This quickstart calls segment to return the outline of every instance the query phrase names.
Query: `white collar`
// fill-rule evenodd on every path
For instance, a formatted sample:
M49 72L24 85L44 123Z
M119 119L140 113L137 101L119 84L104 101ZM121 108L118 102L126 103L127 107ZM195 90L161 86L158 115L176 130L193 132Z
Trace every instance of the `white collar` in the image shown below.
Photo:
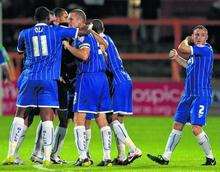
M45 23L38 23L34 26L47 26L47 24Z
M196 46L200 47L204 47L206 45L204 44L197 44Z

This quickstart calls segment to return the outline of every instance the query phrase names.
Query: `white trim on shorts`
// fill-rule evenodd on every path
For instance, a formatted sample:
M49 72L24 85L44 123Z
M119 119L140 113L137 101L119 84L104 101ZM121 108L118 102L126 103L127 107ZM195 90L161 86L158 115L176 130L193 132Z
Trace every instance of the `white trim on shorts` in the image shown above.
M39 106L35 105L22 105L16 104L17 107L25 107L23 108L30 107L42 107L55 108L59 108L59 106L55 106L43 105L37 105Z
M79 110L76 112L85 113L97 114L99 112L91 111L83 110ZM74 111L74 113L75 113L75 112Z
M129 112L121 111L114 111L113 114L117 114L128 115L133 115L133 112Z
M110 111L100 111L96 113L110 113L114 111L112 110L108 110Z

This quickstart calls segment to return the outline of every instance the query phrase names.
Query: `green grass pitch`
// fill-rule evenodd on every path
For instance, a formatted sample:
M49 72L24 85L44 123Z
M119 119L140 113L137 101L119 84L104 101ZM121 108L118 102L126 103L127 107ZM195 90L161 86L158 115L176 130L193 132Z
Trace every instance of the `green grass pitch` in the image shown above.
M137 117L127 118L125 123L131 137L136 144L143 152L143 156L132 164L128 166L115 166L107 168L101 167L96 167L96 165L102 158L102 146L100 138L100 134L95 122L93 122L92 131L92 136L90 150L92 158L95 163L93 166L86 168L87 167L79 168L73 166L73 162L77 159L77 152L75 146L73 135L73 125L70 121L68 131L61 154L62 158L68 161L69 163L65 165L53 165L49 168L44 168L41 166L33 164L29 159L32 151L34 142L36 127L39 121L39 117L35 117L33 125L28 130L24 142L21 147L20 151L20 155L26 164L19 166L4 166L0 165L0 171L66 171L64 172L73 171L133 171L170 171L176 172L179 171L193 171L197 172L204 171L220 171L220 166L218 163L220 160L220 118L216 117L209 117L207 123L209 124L204 128L209 137L217 161L217 165L214 167L205 167L201 166L205 159L204 155L196 139L192 134L190 126L186 126L180 142L173 154L171 162L168 166L164 166L158 165L146 158L146 154L149 153L159 154L163 152L166 141L171 129L173 121L171 117ZM12 117L0 117L0 162L6 157L8 145L8 135L10 126L12 121ZM112 145L112 159L117 155L114 139ZM57 125L57 120L55 122Z

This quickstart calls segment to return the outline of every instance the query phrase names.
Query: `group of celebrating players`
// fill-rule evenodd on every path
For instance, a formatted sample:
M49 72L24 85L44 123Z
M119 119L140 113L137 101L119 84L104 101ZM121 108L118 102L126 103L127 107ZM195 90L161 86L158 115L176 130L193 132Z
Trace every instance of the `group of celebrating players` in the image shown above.
M133 142L130 138L123 122L123 117L132 114L132 82L130 77L124 68L118 51L112 39L104 33L104 23L99 19L94 19L87 26L87 20L84 11L80 9L74 9L68 13L64 8L55 8L52 12L45 7L38 7L35 11L34 17L37 24L35 26L22 30L19 35L17 51L24 56L24 66L18 82L17 110L11 127L7 159L3 161L3 165L18 164L24 163L19 156L18 151L23 140L27 129L32 123L34 115L39 114L41 119L37 129L34 150L31 156L32 162L43 164L47 167L52 162L58 164L67 163L59 155L64 140L69 119L72 119L74 123L74 130L75 142L79 157L75 163L76 166L89 166L93 164L91 156L89 152L89 145L91 137L91 130L90 126L91 120L95 120L100 129L102 144L103 142L103 159L97 166L127 165L142 156L142 152ZM205 165L215 165L216 163L206 133L202 130L202 126L205 125L206 119L211 102L211 78L213 62L213 52L211 46L206 43L208 32L204 26L200 25L193 29L193 34L181 42L178 49L182 53L189 54L190 59L186 60L180 56L175 49L171 50L169 54L170 59L174 60L182 66L186 68L187 73L185 87L185 91L177 108L173 129L168 139L165 150L163 155L155 156L150 154L146 155L152 160L160 164L168 164L172 153L180 139L184 125L189 121L192 125L193 131L205 153L206 157ZM112 161L110 156L111 150L112 130L115 134L118 152L118 157ZM54 131L52 121L57 113L60 122ZM129 152L126 156L125 146L129 147Z

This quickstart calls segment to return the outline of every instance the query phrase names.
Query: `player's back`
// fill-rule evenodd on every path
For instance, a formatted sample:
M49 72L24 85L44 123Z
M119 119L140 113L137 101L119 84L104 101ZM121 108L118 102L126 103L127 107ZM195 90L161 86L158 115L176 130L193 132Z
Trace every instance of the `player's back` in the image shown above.
M114 80L117 81L130 80L130 78L126 71L125 70L123 66L123 64L122 59L121 59L118 51L115 45L113 40L112 40L110 36L103 34L103 38L108 42L108 48L106 50L107 56L108 54L107 60L108 68L112 73L114 77Z
M212 47L208 44L203 45L205 46L200 46L196 45L192 46L192 56L191 54L189 61L188 59L188 64L186 68L186 72L187 74L185 84L186 94L188 94L196 96L200 95L207 96L211 96L212 92L212 82L211 84L213 69L213 52Z
M25 55L26 57L24 63L24 68L23 75L32 80L49 80L58 79L60 75L61 57L62 43L62 39L65 37L76 36L73 34L77 31L69 28L65 28L60 26L50 26L44 23L39 23L34 26L30 28L24 30L20 33L18 41L18 51L25 51Z

